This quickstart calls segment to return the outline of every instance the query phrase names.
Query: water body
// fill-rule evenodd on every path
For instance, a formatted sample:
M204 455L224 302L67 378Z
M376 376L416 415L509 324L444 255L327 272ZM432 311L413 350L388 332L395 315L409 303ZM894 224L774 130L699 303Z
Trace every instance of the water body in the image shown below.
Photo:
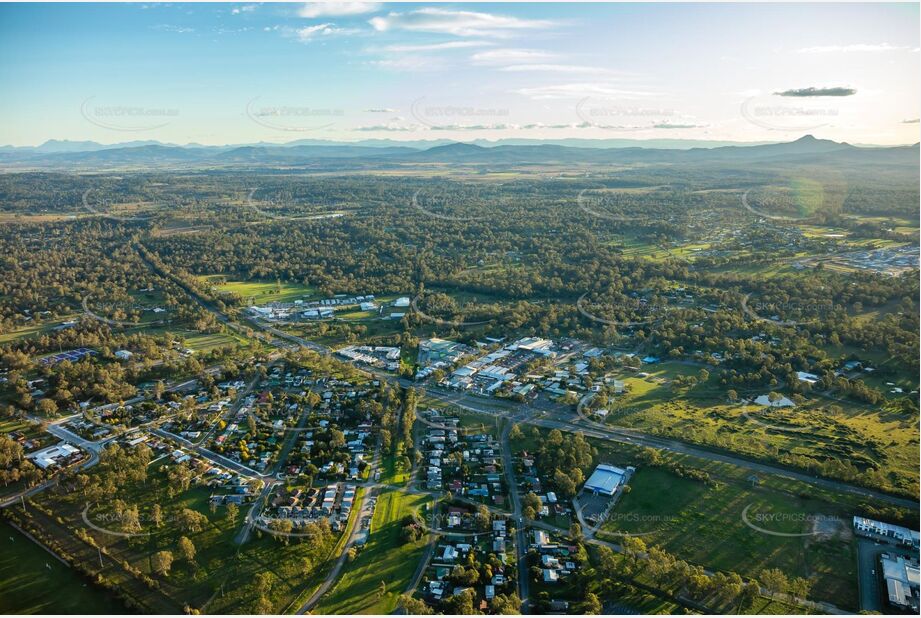
M110 614L129 613L122 603L105 591L98 588L5 522L0 522L0 614Z

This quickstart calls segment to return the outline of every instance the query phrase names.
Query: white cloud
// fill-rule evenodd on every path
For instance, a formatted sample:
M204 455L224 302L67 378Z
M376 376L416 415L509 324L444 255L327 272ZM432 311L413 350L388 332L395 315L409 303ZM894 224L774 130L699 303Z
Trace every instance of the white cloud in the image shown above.
M250 13L255 11L259 7L254 4L249 4L247 5L243 5L235 7L231 10L231 14L238 15L244 13Z
M563 64L523 64L501 67L499 70L506 72L554 72L575 73L605 75L624 75L622 73L601 67Z
M432 56L414 55L369 61L369 64L382 68L399 71L427 71L442 68L444 65L440 58Z
M465 48L487 46L493 44L487 41L467 40L461 40L457 41L452 41L426 44L406 45L392 45L381 48L380 51L398 53L407 53L431 51L436 51Z
M471 56L471 61L476 64L489 65L512 63L541 62L552 59L556 57L555 55L541 50L527 49L501 48L476 53Z
M186 34L195 32L195 29L190 27L179 26L168 24L160 24L153 26L153 29L161 31L174 33L181 34Z
M307 18L349 16L363 14L376 11L380 8L381 4L374 2L307 2L298 12L298 16Z
M353 33L359 32L355 29L338 28L333 23L325 23L296 29L295 33L298 39L302 41L308 41L323 36L355 34Z
M633 98L647 97L654 93L622 90L607 83L590 82L588 83L574 83L550 85L518 89L513 92L535 99L564 99L581 98L589 96L604 97Z
M870 53L896 51L913 51L912 48L905 46L894 46L888 43L881 43L877 44L858 44L840 45L818 46L810 47L797 50L801 53L848 53L861 52Z
M391 123L375 125L368 125L355 127L353 130L363 132L401 132L416 131L424 128L417 125L408 125L391 122Z
M385 16L375 17L368 21L377 31L401 30L447 34L458 36L480 36L505 37L517 32L549 28L555 24L546 20L535 20L471 11L461 11L432 7L428 7L405 13L392 12Z
M367 113L393 113L397 110L390 108L370 108L363 110Z

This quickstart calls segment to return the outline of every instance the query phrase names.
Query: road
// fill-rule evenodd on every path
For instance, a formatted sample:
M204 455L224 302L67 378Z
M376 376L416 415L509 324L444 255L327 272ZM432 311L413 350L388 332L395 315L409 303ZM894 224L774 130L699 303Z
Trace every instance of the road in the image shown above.
M883 612L880 584L879 569L880 571L879 555L887 551L887 546L869 539L858 537L857 541L858 567L857 580L858 578L859 607L861 611L876 612Z
M358 510L355 517L351 518L349 528L343 533L347 536L347 540L340 555L320 586L296 612L300 615L308 613L333 586L348 559L348 553L361 531L360 524L361 518L365 516L367 502L372 493L376 493L373 484L362 496L357 506ZM369 472L369 479L373 479L375 472L379 466L381 453L381 444L377 443Z
M262 507L266 499L270 495L276 484L275 482L266 482L258 497L254 501L247 513L244 524L235 536L234 541L237 545L242 545L247 541L258 516L258 512Z
M528 575L523 558L523 550L526 545L521 516L521 506L513 471L508 432L514 420L541 427L582 433L589 437L661 449L708 460L722 462L765 475L773 475L802 482L833 491L855 495L913 509L917 507L917 500L899 497L834 480L821 478L779 466L748 459L740 456L699 447L677 440L663 438L636 430L612 427L591 421L573 413L570 407L541 401L536 408L549 416L542 418L528 415L528 407L506 401L480 398L443 392L436 389L427 390L428 395L474 412L509 418L509 423L501 437L503 454L517 532L516 551L518 555L519 585L523 613L527 610L528 594ZM309 611L335 581L345 562L347 551L355 538L355 525L353 521L345 549L322 585L300 609L298 613ZM301 338L254 319L248 319L253 326L280 339L325 355L333 354L328 347ZM203 307L215 314L219 321L238 331L242 328L202 299L179 278L166 271L164 274L174 280ZM363 371L404 387L419 386L412 381L374 370ZM617 546L589 537L588 542ZM865 587L872 589L869 581ZM864 603L864 592L860 600ZM148 261L152 268L158 269Z
M773 475L800 481L834 491L853 494L909 508L917 508L917 501L899 497L838 481L818 477L775 465L755 461L731 454L717 452L676 440L658 437L633 429L611 427L585 420L568 410L568 406L544 404L543 411L548 412L548 417L540 418L521 417L519 423L574 432L582 432L585 436L643 446L647 446L705 459L727 463L766 475ZM444 401L451 401L455 406L482 414L507 416L514 413L516 407L521 408L524 404L469 395L458 398L458 393L445 393L435 389L426 389L426 395ZM552 413L556 418L549 418Z
M521 600L521 612L526 613L529 606L529 577L528 568L525 560L527 543L526 533L523 523L521 501L515 476L509 434L517 419L509 419L502 431L500 439L502 451L503 464L509 489L509 496L511 501L513 513L513 519L516 530L516 560L518 575L519 596Z

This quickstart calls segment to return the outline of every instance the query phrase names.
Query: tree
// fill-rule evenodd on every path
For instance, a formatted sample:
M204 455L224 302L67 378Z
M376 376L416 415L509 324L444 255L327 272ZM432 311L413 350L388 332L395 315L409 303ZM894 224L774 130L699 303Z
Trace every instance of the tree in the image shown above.
M234 503L229 503L227 506L227 511L226 516L231 523L231 524L235 524L236 520L238 516L239 510L238 506Z
M750 580L743 586L740 596L739 594L738 611L751 608L760 595L760 587L757 582Z
M409 615L429 615L433 614L433 610L423 601L419 599L416 599L409 594L401 595L399 604L405 611Z
M273 519L269 525L272 530L278 534L274 535L285 545L289 545L291 532L293 531L293 523L290 519L284 518L279 519Z
M477 507L477 528L483 531L489 531L491 524L491 515L488 508L482 504Z
M585 594L585 599L582 605L582 613L588 615L597 615L602 613L602 605L597 595L591 592Z
M510 429L509 438L513 440L518 440L522 438L523 434L518 423L514 423Z
M58 412L58 406L52 399L44 398L37 403L37 410L40 415L46 417L54 417Z
M253 613L259 615L265 615L272 614L274 607L273 605L266 596L260 596L257 600L254 607Z
M794 596L801 599L807 599L812 587L813 583L811 580L800 577L796 577L789 582L788 591Z
M191 509L185 508L178 513L177 522L179 528L185 532L200 532L208 522L207 516Z
M521 615L521 600L516 592L508 595L499 594L492 600L491 608L495 614L514 615Z
M468 589L443 601L444 614L465 615L473 615L477 613L473 603L475 597L475 593L472 589Z
M631 564L635 567L640 556L640 555L645 554L647 549L645 543L641 538L633 536L625 536L622 544L624 553L631 558Z
M159 504L154 504L151 508L150 516L151 524L156 528L160 528L163 522L162 515L162 510Z
M165 576L169 573L173 562L173 557L172 552L165 550L155 553L152 557L152 570L156 573Z
M556 469L554 473L553 482L563 497L568 498L575 496L577 489L576 483L565 473L559 469Z
M569 536L574 540L579 541L583 538L582 526L577 522L572 522L569 528Z
M271 592L274 582L274 573L262 571L258 573L253 580L254 587L257 594L262 597L266 597Z
M179 539L178 548L179 553L183 560L190 563L193 562L196 553L196 549L192 541L187 537L184 536Z
M788 589L789 583L786 575L779 569L766 569L761 572L759 579L764 586L771 594L771 600L776 593L783 593Z

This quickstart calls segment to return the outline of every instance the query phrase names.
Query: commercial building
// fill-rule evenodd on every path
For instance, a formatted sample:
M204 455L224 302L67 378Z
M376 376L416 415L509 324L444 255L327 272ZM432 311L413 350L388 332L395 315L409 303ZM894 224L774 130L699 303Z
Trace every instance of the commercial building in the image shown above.
M599 464L585 484L584 489L593 493L611 496L615 493L623 481L626 470L606 464Z
M880 559L883 578L886 584L889 605L902 609L910 609L916 616L919 611L919 566L917 558L910 560L902 556L894 556L887 554L882 554Z

